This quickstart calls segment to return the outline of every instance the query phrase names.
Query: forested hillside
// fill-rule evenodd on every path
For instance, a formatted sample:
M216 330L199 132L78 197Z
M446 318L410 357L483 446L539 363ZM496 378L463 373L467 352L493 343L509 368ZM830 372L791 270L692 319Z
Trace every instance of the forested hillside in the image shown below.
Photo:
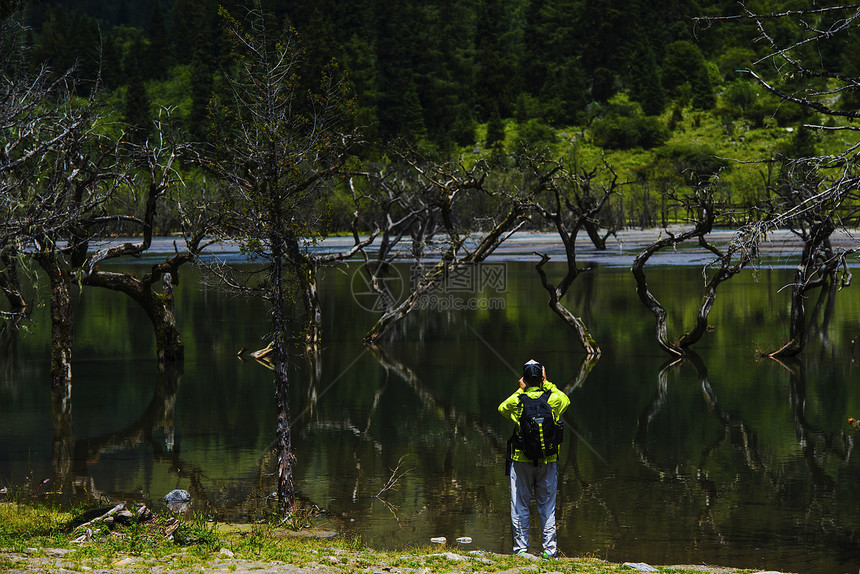
M336 61L347 75L356 95L357 119L368 141L377 142L400 136L445 150L478 144L490 147L504 137L503 120L515 120L524 139L552 141L554 128L588 125L599 120L594 141L603 148L653 147L666 141L686 109L712 111L724 124L741 119L754 126L796 126L805 116L799 106L780 105L737 71L769 50L751 21L720 27L697 26L694 17L738 14L742 7L735 0L484 0L314 1L266 0L263 4L283 26L293 26L300 36L307 63L302 81L313 88L326 64ZM78 59L82 76L94 77L98 71L100 38L103 84L129 124L145 132L157 105L175 105L192 136L206 137L207 106L223 84L218 77L229 59L215 0L67 0L29 5L26 20L32 31L33 58L63 70ZM819 52L823 67L852 76L860 69L860 43L855 35L841 45L808 48ZM629 125L607 113L606 104L617 94L625 94L632 104L621 112ZM755 1L758 13L777 12L794 8L797 1ZM226 0L220 3L233 15L242 16L248 1ZM780 32L785 42L801 31L785 26ZM667 123L648 119L672 111Z

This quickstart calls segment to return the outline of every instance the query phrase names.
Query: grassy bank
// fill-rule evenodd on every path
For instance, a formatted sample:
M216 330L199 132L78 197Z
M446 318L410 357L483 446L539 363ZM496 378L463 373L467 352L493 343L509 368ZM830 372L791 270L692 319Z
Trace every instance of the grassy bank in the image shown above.
M151 572L271 572L381 572L409 573L484 572L552 572L594 574L637 571L629 567L589 557L564 557L554 562L436 545L389 552L368 549L358 540L329 532L293 531L266 524L240 525L218 525L199 516L179 519L177 527L172 516L148 516L146 520L135 517L122 524L99 522L81 526L81 512L65 512L52 507L5 502L0 504L0 571L72 571ZM751 572L721 568L671 566L654 566L659 572L679 574L709 572ZM172 539L164 536L172 529Z

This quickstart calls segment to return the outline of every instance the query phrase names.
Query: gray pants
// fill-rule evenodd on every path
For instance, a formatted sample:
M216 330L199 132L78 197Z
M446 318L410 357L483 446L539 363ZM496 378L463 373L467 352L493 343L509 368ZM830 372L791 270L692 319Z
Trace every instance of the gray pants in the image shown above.
M513 547L513 553L527 552L529 548L529 529L530 513L529 504L533 492L535 497L542 539L542 551L554 557L557 555L557 536L555 516L558 471L557 462L543 463L536 466L531 462L513 462L510 474L511 500L511 516Z

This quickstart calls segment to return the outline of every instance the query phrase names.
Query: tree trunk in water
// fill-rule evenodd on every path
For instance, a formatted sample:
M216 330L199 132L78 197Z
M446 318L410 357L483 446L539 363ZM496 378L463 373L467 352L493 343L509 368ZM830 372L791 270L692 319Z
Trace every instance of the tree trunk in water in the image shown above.
M321 341L321 329L322 313L318 290L316 275L316 269L312 261L305 262L299 270L302 278L303 298L306 315L306 330L305 335L306 351L309 355L317 353L320 347Z
M83 284L87 286L96 286L124 293L130 297L142 307L153 325L158 359L159 363L184 361L184 346L181 339L175 316L175 304L172 285L172 274L165 273L162 280L162 294L152 291L148 276L142 281L130 275L119 273L96 271L83 277Z
M2 291L9 303L9 308L8 315L11 319L9 325L14 329L18 329L23 318L27 317L29 313L29 309L21 292L16 263L10 256L4 255L0 260L3 266L0 269L0 291Z
M549 303L549 307L565 321L569 325L573 327L577 334L579 341L586 353L588 357L600 357L601 351L596 341L592 336L588 328L582 320L561 304L557 296L557 292L552 289Z
M596 358L600 356L601 350L585 324L580 318L576 316L562 304L560 300L564 295L572 282L578 275L575 260L571 258L571 251L568 249L568 271L567 275L558 288L549 283L547 276L543 269L544 264L551 258L545 254L540 254L541 260L535 267L540 277L543 287L549 294L549 307L577 332L578 338L588 357Z
M805 286L796 282L792 287L790 320L789 333L789 341L785 343L782 347L765 355L774 358L780 358L795 357L803 350L806 340L805 299Z
M637 256L632 268L633 274L636 281L636 290L642 302L652 313L655 317L656 321L656 336L659 346L664 350L673 356L680 357L684 356L684 351L671 343L668 336L667 317L667 312L660 302L653 296L648 288L643 267L645 262Z
M58 393L58 396L71 396L71 383L72 375L71 362L74 324L69 274L61 266L53 255L39 255L38 261L48 275L51 289L50 307L51 321L51 363L50 370L52 382L52 390Z
M831 263L816 264L816 258L820 255L822 250L829 251L830 245L829 239L835 229L835 224L832 219L825 219L812 227L809 232L809 236L805 238L805 242L801 260L796 269L791 294L791 308L789 332L790 340L779 349L764 355L772 358L793 357L799 354L805 346L806 340L806 323L805 300L808 291L816 287L820 287L826 283L827 278L837 263L833 263L832 256L828 258ZM816 281L811 278L817 273L825 277Z
M52 387L51 393L52 397L52 472L53 490L61 489L68 484L71 478L75 440L73 427L71 389L71 383L60 387Z
M72 425L72 371L71 364L74 324L69 275L52 254L40 254L36 258L48 276L51 289L50 307L51 323L51 363L50 367L51 383L52 411L53 474L56 488L61 488L71 476L72 456L74 449L74 437Z
M588 236L594 247L598 250L606 250L606 237L600 235L600 231L596 223L588 219L583 226Z
M158 360L160 364L167 362L180 362L184 360L184 345L181 340L180 333L176 322L175 311L175 302L172 283L172 277L171 273L166 273L162 280L162 292L160 296L149 291L150 295L153 299L153 314L151 318L155 331Z
M280 514L284 519L294 511L295 501L292 466L294 459L292 452L288 388L287 329L284 306L283 278L282 274L283 256L276 247L272 255L271 281L272 289L272 323L274 350L276 421L278 496Z

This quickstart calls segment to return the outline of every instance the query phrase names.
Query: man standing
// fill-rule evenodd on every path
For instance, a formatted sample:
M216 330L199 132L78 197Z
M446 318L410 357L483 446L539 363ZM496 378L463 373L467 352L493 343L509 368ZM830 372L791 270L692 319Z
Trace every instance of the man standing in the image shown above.
M535 496L542 538L542 556L547 559L557 558L557 538L555 514L558 474L558 444L561 440L560 416L571 403L567 395L546 379L545 367L531 359L523 366L523 376L519 381L519 388L497 407L501 415L512 420L516 425L514 435L508 443L508 466L510 478L513 552L517 554L527 552L529 547L530 498Z

